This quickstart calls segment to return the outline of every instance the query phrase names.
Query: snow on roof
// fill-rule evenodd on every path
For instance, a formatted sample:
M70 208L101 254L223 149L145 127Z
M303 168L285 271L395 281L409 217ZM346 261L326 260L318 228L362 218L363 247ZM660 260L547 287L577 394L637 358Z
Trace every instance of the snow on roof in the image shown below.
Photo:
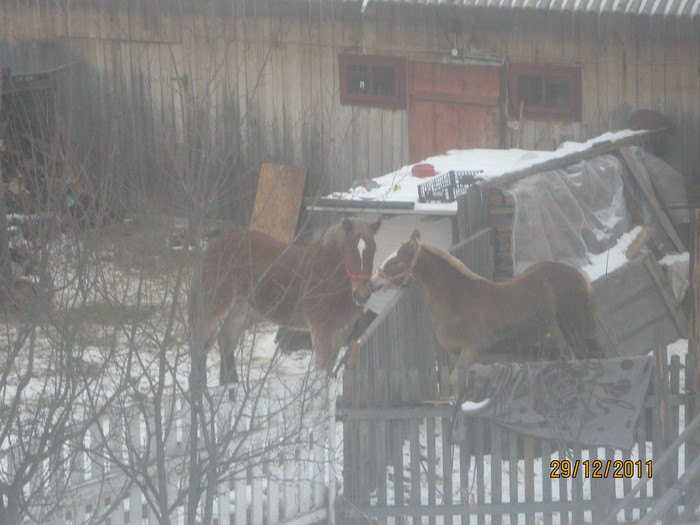
M608 132L585 142L564 142L556 151L539 151L516 149L487 149L453 150L441 155L428 158L418 164L428 163L434 165L437 176L450 171L476 171L481 179L490 180L512 173L534 167L545 162L561 159L574 154L586 151L597 145L614 142L645 133L641 131L622 130L615 132ZM415 203L414 212L454 214L457 210L457 202L445 203L418 203L418 185L428 182L434 177L420 178L412 176L412 169L415 164L411 164L385 175L366 181L346 191L332 193L326 199L363 202L370 206L374 202L406 202Z
M688 17L692 18L700 15L700 0L530 0L343 0L352 3L361 3L361 9L363 13L372 3L383 4L406 4L452 6L467 8L477 8L494 9L503 11L512 10L522 10L573 13L590 13L603 16L615 14L624 15L676 17Z

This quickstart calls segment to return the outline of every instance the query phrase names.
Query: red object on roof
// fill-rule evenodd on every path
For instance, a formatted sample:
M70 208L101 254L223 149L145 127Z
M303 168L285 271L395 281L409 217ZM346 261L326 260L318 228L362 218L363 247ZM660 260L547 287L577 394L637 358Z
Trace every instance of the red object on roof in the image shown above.
M423 163L425 164L418 164L413 166L412 171L412 176L420 178L425 178L435 176L436 172L434 166L431 164Z

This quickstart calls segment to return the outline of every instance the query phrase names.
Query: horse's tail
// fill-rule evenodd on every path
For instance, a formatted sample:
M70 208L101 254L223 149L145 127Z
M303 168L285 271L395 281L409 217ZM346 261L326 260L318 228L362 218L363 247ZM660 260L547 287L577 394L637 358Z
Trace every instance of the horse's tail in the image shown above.
M597 322L596 317L597 309L593 293L593 289L587 274L577 269L579 276L573 283L566 296L559 298L556 317L558 326L566 342L572 350L577 358L586 358L603 357L603 352L597 338Z

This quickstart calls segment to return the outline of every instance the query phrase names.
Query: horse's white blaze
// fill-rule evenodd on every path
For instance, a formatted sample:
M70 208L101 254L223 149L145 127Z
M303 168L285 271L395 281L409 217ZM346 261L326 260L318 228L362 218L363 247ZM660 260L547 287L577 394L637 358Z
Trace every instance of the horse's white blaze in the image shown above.
M357 248L359 252L361 257L364 259L364 252L366 248L366 244L364 240L360 238L358 242Z

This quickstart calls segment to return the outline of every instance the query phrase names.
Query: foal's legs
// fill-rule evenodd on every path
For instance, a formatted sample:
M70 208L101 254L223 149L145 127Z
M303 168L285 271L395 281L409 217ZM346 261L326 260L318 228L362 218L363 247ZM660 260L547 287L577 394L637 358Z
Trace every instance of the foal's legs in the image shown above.
M451 348L448 352L453 365L453 369L450 375L450 385L451 393L457 400L462 393L461 391L467 384L461 384L460 377L461 373L466 373L472 366L478 362L478 354L475 348L469 346L461 349L458 356L454 356L456 352Z
M236 368L235 359L235 351L237 350L241 337L247 326L250 314L250 307L244 299L238 298L233 304L219 330L218 337L218 343L220 355L220 372L219 379L220 385L235 383L239 380Z

